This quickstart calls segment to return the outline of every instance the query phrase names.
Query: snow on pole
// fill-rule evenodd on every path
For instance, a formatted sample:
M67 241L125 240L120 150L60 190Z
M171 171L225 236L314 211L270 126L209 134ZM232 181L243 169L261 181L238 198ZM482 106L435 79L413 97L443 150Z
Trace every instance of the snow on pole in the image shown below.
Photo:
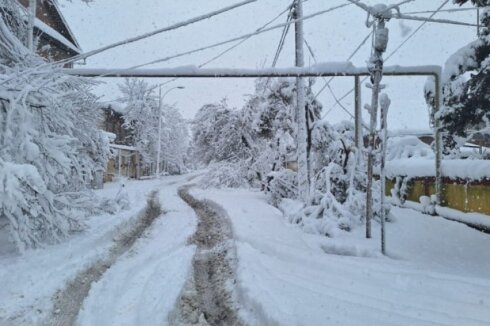
M161 145L161 139L162 119L162 88L160 85L159 89L158 110L158 120L159 118L158 125L158 129L157 150L156 171L156 178L160 178L160 165Z
M28 42L28 48L31 52L35 52L34 45L34 26L36 17L37 1L38 0L29 0L28 17L28 39L27 44Z
M304 77L297 77L296 81L297 95L297 121L298 125L297 136L297 150L298 172L298 184L299 196L305 204L309 204L309 177L307 153L307 141L306 116L305 105L306 107ZM303 16L302 7L302 0L297 0L295 6L295 17L296 21L295 25L296 65L298 67L304 67L304 51L303 46L304 42L303 21L301 20Z
M363 134L362 125L363 121L362 116L362 103L361 88L361 84L360 77L356 75L355 80L355 88L354 86L355 92L355 144L358 151L357 155L358 159L358 164L361 163L362 154L363 142Z
M366 206L366 238L371 238L371 222L373 215L373 194L372 190L373 184L373 170L376 141L376 135L377 115L379 95L381 87L380 83L383 75L383 54L386 50L388 39L388 30L385 26L385 21L390 18L389 14L385 11L386 5L379 5L375 6L380 13L375 13L373 25L374 33L373 53L369 62L369 68L371 72L372 92L372 97L371 106L368 106L370 117L370 126L368 152L367 175Z
M386 155L387 141L387 119L388 111L391 101L386 94L381 94L380 100L381 116L381 149L380 172L381 191L380 195L381 217L381 251L384 256L386 253L386 244L385 229L386 213L385 206L385 169Z

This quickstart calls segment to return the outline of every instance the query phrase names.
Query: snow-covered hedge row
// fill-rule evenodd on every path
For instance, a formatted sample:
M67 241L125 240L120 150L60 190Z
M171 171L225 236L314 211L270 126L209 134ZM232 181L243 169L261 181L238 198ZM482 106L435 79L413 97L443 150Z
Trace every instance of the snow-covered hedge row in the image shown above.
M435 171L436 165L434 152L430 146L424 143L415 136L404 136L402 137L393 137L388 140L386 170L386 177L392 179L398 177L406 177L410 178L423 177L435 177ZM490 160L464 159L442 159L442 176L454 179L477 180L490 179Z

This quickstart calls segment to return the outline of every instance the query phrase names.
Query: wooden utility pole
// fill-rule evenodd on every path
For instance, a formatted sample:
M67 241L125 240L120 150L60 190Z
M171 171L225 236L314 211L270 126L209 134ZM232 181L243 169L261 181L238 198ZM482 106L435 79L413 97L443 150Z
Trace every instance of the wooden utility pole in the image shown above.
M307 151L307 131L306 114L305 85L303 77L296 77L297 101L297 139L297 150L298 172L298 182L299 196L305 204L309 204L310 199L309 192L309 177ZM295 6L294 17L297 20L295 24L295 62L297 67L304 67L304 47L303 49L304 40L303 21L301 20L303 16L302 5L302 0L296 0Z

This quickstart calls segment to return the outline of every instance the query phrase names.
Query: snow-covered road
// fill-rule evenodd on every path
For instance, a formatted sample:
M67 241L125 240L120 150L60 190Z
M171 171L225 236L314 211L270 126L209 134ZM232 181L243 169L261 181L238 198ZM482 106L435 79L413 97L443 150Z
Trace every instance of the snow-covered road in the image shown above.
M180 197L193 176L179 176L150 181L129 182L127 186L132 208L115 216L97 216L89 221L90 229L64 243L27 253L23 256L0 255L0 325L40 325L60 320L50 318L56 303L55 294L89 266L108 257L121 231L133 227L144 209L148 193L156 193L163 212L148 224L143 233L111 262L78 303L76 325L225 325L229 324L270 325L490 325L490 250L490 236L454 222L421 214L408 209L393 208L397 221L388 225L388 258L379 254L377 240L363 240L361 229L333 239L304 233L301 229L286 222L281 212L267 203L264 194L249 190L206 190L191 188L187 203ZM109 185L103 193L114 194L116 185Z
M490 237L460 224L428 216L407 209L395 209L398 222L388 225L390 252L395 258L374 257L372 246L378 244L374 241L360 240L354 246L351 239L328 239L319 236L306 234L294 226L286 224L280 211L268 205L261 193L242 190L195 190L191 193L200 198L207 198L216 202L226 210L232 222L238 255L237 286L244 308L241 316L251 324L304 325L490 325L490 284L489 253L481 249L490 247ZM345 256L354 253L366 257ZM345 254L327 254L327 251Z
M196 229L196 219L193 209L186 205L179 197L177 193L177 188L187 181L188 177L174 177L159 187L159 195L161 206L165 214L162 218L157 219L147 233L105 273L101 280L94 284L80 311L77 324L91 326L102 325L161 325L166 323L169 314L172 310L190 273L195 246L187 244L188 239Z

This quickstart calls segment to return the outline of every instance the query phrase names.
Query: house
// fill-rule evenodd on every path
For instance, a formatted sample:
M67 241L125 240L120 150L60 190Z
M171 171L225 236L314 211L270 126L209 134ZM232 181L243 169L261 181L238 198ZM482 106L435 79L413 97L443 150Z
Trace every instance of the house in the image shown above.
M82 52L79 44L62 14L59 6L57 0L37 0L36 19L34 25L34 31L37 47L38 54L52 61L56 61L76 56ZM11 0L19 3L19 9L26 11L29 5L29 0ZM73 65L68 63L67 68Z
M100 123L99 127L107 133L111 135L110 137L111 141L109 146L113 155L107 165L104 175L104 182L110 182L117 177L122 177L138 179L141 177L141 170L140 155L136 148L132 146L133 142L131 130L125 127L123 116L124 109L117 103L108 103L100 107L101 113Z

